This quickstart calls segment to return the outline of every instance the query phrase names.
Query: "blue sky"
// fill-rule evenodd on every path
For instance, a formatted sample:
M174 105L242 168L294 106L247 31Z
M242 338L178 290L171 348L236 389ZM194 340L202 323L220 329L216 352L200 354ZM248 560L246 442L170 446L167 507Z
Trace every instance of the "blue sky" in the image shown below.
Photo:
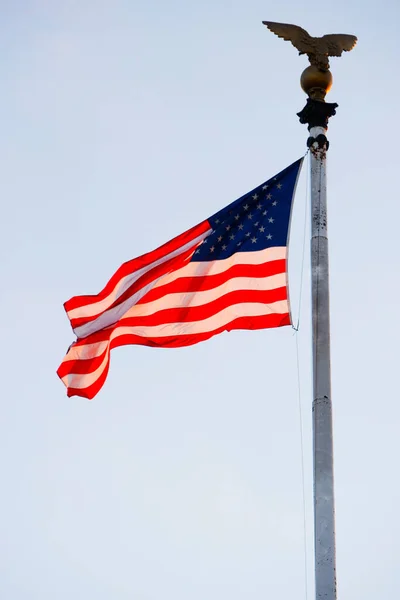
M319 5L312 3L213 0L200 3L122 0L24 0L0 3L0 45L2 132L0 139L2 217L1 254L2 365L0 595L8 600L87 599L184 600L305 597L305 586L299 398L295 338L290 328L225 334L191 348L163 351L131 346L114 350L107 384L95 400L68 399L55 372L73 338L61 304L72 295L98 292L121 262L152 249L210 215L305 154L307 131L295 117L306 101L298 82L307 60L261 25L262 19L296 23L315 35L334 32L355 33L360 39L355 51L331 62L335 85L327 99L340 105L329 127L329 214L331 271L332 379L334 409L338 587L341 598L393 597L400 588L397 542L399 535L398 431L400 418L397 388L399 263L397 169L398 26L400 9L396 2L344 1ZM309 598L313 592L309 261L307 250L299 334L301 407L303 415ZM298 314L306 190L306 161L296 197L291 238L291 296L295 318Z

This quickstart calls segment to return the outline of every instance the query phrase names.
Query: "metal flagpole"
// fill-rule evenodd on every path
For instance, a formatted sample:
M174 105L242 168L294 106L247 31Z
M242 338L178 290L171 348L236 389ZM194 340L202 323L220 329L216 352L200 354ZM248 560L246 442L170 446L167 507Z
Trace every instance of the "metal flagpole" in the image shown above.
M326 137L326 128L320 125L310 127L311 203L311 261L312 283L312 337L313 359L313 443L314 465L313 477L314 485L314 543L316 600L336 600L335 519L334 510L333 435L332 428L331 374L330 369L330 329L329 306L329 270L327 216L326 156L328 144Z
M325 103L323 99L316 100L315 83L319 83L319 95L324 97L328 87L328 70L323 76L326 81L325 89L321 87L324 83L317 72L303 74L302 81L303 89L308 92L311 79L314 98L309 97L306 107L299 113L300 121L308 124L310 134L307 144L310 149L311 187L311 261L312 285L312 338L313 360L313 449L314 467L313 472L314 494L314 544L316 600L336 600L335 514L334 494L333 447L331 385L330 352L329 276L327 213L326 159L329 144L326 136L329 117L334 115L337 105Z
M326 157L329 144L326 136L329 118L335 114L337 104L325 103L325 97L332 84L332 76L329 70L328 55L340 56L343 50L352 50L357 40L354 36L338 34L314 38L298 26L268 22L263 22L271 31L291 42L303 53L307 53L311 64L301 75L301 86L308 96L307 104L298 115L301 123L307 124L310 134L306 144L310 150L311 182L311 259L312 281L312 337L313 359L313 451L314 467L313 472L314 494L314 545L316 600L336 600L336 561L332 413L330 355L329 273L327 213Z

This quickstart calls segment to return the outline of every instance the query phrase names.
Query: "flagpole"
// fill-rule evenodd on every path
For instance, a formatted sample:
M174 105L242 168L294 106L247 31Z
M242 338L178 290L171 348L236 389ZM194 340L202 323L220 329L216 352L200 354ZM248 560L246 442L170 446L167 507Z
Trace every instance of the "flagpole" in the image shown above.
M312 405L313 423L313 479L314 525L315 587L316 600L336 600L336 551L333 449L330 349L329 268L327 210L326 160L329 143L326 136L329 118L335 115L338 104L325 102L325 97L332 85L332 75L329 69L329 56L341 56L342 52L351 50L357 42L356 36L344 34L330 34L319 38L310 36L305 30L295 25L263 21L270 31L293 44L301 54L307 54L310 64L301 75L301 87L308 96L307 104L298 115L301 123L308 125L309 134L307 145L310 151L311 205L311 261L312 283L312 343L313 365L313 401Z
M307 143L310 150L311 208L311 262L312 284L312 339L313 361L313 402L312 406L313 440L314 543L316 600L336 600L336 553L332 415L330 351L329 267L327 205L326 161L329 144L326 136L329 118L335 114L337 104L325 103L324 99L332 80L330 72L320 72L314 67L309 67L303 74L301 81L303 89L309 96L306 107L298 114L301 123L307 124L310 133Z

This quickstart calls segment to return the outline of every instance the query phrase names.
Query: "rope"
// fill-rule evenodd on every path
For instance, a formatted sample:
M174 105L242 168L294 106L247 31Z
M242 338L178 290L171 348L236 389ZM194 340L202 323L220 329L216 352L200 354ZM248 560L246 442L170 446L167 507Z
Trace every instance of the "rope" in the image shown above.
M296 337L296 351L297 367L298 389L298 408L299 414L300 436L301 462L302 492L303 527L304 560L304 574L305 596L305 600L308 600L308 556L307 533L306 502L305 484L304 451L303 424L302 404L301 399L300 368L299 351L298 335L296 331L295 339Z

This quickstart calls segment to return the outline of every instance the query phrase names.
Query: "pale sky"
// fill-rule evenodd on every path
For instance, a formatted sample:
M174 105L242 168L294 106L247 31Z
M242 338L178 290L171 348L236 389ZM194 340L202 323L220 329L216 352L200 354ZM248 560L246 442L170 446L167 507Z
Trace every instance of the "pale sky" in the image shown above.
M339 0L333 3L207 0L203 2L112 0L0 0L1 133L0 144L2 219L1 252L2 378L0 534L0 598L6 600L218 600L306 599L305 582L299 396L295 337L291 328L224 334L191 348L160 350L131 346L113 350L108 381L94 401L68 397L55 372L73 338L62 304L73 295L97 293L121 263L156 247L212 214L305 154L308 131L295 117L307 101L298 80L307 63L290 44L275 37L260 22L270 20L300 24L312 34L350 32L360 37L356 50L330 62L335 84L327 99L340 105L329 127L329 211L338 591L341 600L395 598L400 594L399 455L400 410L397 377L399 329L398 171L399 5L396 0L371 1ZM308 220L299 340L306 497L308 599L313 598L310 314ZM296 196L291 233L291 298L295 320L298 314L308 164L306 160Z

